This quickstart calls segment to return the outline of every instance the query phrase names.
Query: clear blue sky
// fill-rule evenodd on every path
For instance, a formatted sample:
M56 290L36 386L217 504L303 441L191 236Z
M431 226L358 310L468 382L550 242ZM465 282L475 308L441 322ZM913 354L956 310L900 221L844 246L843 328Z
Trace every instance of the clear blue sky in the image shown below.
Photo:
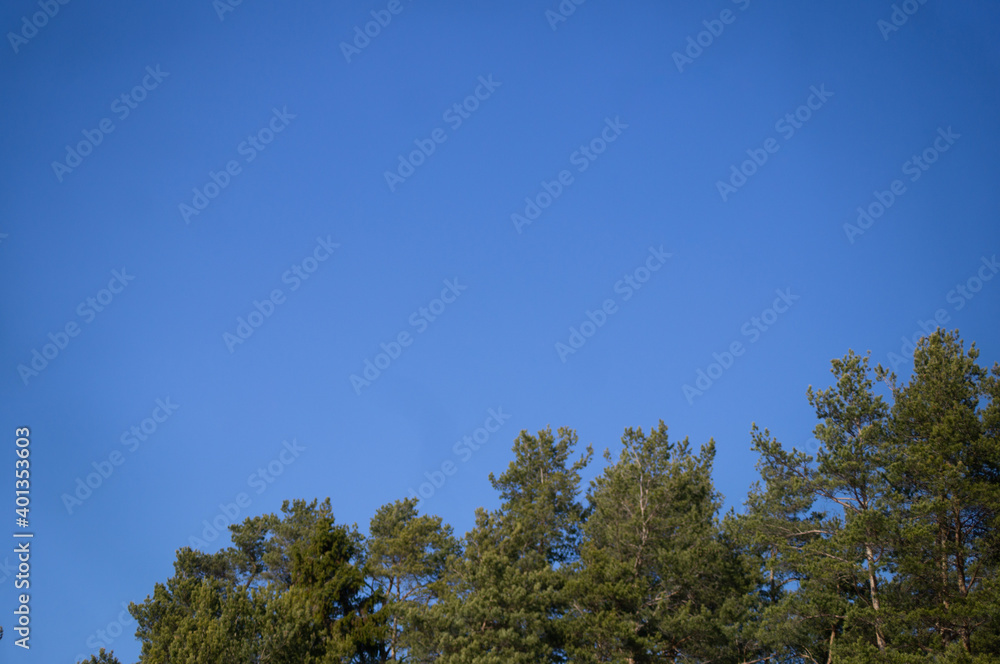
M172 572L173 553L245 492L238 518L278 510L283 499L331 496L338 520L364 527L377 506L406 496L449 461L454 472L420 506L466 531L476 506L496 506L486 475L504 470L517 432L569 425L599 451L616 445L624 428L666 421L674 437L718 441L715 479L729 506L739 507L755 474L748 430L754 420L791 444L805 445L815 423L804 390L829 384L829 361L852 348L883 362L939 310L991 363L999 358L1000 284L988 263L999 253L1000 7L988 1L911 3L892 25L892 2L710 2L691 4L585 2L559 21L557 0L449 6L428 0L278 7L248 0L220 14L221 2L59 4L16 0L0 9L3 131L0 179L0 410L6 461L13 470L15 427L31 427L31 651L14 646L15 580L0 570L4 660L64 663L91 652L98 629L108 631L124 662L138 659L133 622L117 628L121 602L140 600ZM112 473L78 505L65 499L102 469ZM374 381L362 385L366 363L392 360ZM882 215L854 231L860 205L878 214ZM8 474L9 531L15 533L13 479ZM695 392L700 369L718 378ZM478 435L479 450L455 443ZM398 358L377 358L383 342Z

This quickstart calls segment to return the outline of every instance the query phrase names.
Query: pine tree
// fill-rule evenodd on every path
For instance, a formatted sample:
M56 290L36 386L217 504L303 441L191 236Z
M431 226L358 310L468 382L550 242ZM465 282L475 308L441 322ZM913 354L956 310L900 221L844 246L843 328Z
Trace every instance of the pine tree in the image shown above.
M590 449L576 462L569 461L578 440L572 431L560 428L558 441L547 428L533 437L523 430L513 445L515 458L499 479L490 474L491 485L500 493L501 507L495 511L476 510L476 526L465 538L464 554L449 570L448 594L433 609L440 664L540 664L565 661L565 634L560 621L566 610L564 587L567 573L565 565L575 559L584 508L578 503L579 473L591 459Z
M840 653L870 658L875 653L887 654L885 586L892 571L889 559L893 524L887 513L888 484L885 479L889 406L874 391L875 374L866 358L850 352L844 358L831 362L835 385L826 390L806 391L820 421L814 433L822 445L815 459L797 450L786 451L769 433L754 426L753 439L765 488L755 487L748 504L749 530L764 558L771 600L762 622L772 634L767 641L777 653L828 661Z
M418 516L415 499L406 499L380 507L371 521L367 549L366 573L376 587L382 603L381 611L385 622L385 662L432 662L435 654L432 640L427 635L430 608L443 594L444 575L448 561L461 552L450 526L444 524L439 516Z
M998 661L1000 629L1000 587L996 584L1000 557L1000 398L1000 367L994 365L992 374L975 363L980 353L973 343L967 353L958 335L939 330L920 342L914 354L914 371L908 383L898 387L894 376L882 374L893 387L893 459L888 475L895 488L893 509L901 528L897 548L899 559L897 580L905 624L911 626L906 635L910 652L947 654L949 661Z
M686 439L679 444L670 443L663 421L647 435L641 430L626 429L617 463L607 450L604 458L611 464L592 484L588 496L591 511L584 528L585 537L571 586L573 613L571 630L575 636L571 649L574 662L609 662L633 664L675 661L724 661L738 652L735 624L749 588L739 557L726 541L716 517L721 503L709 477L716 447L711 441L694 456Z
M250 661L271 664L316 664L378 661L381 629L373 610L373 598L363 593L362 540L355 530L335 525L328 498L323 504L285 501L282 507L283 519L273 514L255 517L231 526L234 546L209 555L186 548L178 550L174 576L164 584L156 584L153 596L129 608L139 625L137 633L142 643L142 662L149 664L183 661L195 664L243 664Z
M119 660L114 656L113 651L106 652L104 648L101 648L98 655L93 655L88 659L83 661L81 664L121 664Z

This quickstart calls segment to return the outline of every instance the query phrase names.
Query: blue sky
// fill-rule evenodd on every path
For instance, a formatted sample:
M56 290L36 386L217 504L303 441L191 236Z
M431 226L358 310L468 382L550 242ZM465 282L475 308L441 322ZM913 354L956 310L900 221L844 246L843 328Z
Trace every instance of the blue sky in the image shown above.
M17 649L9 612L0 649L23 661L56 662L91 653L100 629L124 662L138 659L133 622L118 626L122 602L140 600L171 573L175 549L205 535L205 521L277 511L283 499L331 496L338 520L364 527L376 508L444 477L420 506L466 531L476 506L497 505L486 475L504 470L517 432L569 426L599 451L617 445L624 428L667 422L673 437L718 442L715 480L729 507L740 505L755 474L748 430L755 421L789 444L806 445L815 424L804 390L829 385L829 361L853 348L885 364L934 315L982 346L984 363L999 360L998 194L999 8L994 3L897 2L871 2L717 1L691 4L583 2L516 2L453 6L422 0L287 7L258 2L87 3L16 0L0 10L7 45L0 59L5 97L0 180L0 413L13 466L15 427L31 428L31 651ZM0 555L2 605L13 611L18 593ZM85 499L65 499L102 469L107 474ZM879 216L858 226L859 206ZM699 390L699 370L715 377Z

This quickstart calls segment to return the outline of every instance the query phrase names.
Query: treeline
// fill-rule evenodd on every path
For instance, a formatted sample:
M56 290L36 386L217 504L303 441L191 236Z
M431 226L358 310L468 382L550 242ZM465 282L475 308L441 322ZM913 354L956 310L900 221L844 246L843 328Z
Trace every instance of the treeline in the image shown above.
M967 351L957 332L938 331L919 343L908 383L853 352L832 362L833 383L828 389L806 391L819 421L814 435L821 444L815 457L784 445L755 425L751 435L760 473L741 511L721 514L721 497L710 479L716 449L712 440L695 451L687 440L671 441L664 423L649 431L628 428L602 474L582 493L580 473L592 459L592 449L577 451L577 436L569 429L522 432L513 445L514 459L500 477L488 477L502 504L496 511L477 510L475 527L461 539L439 517L420 514L412 498L385 505L372 517L368 536L335 521L330 502L285 502L281 514L253 517L230 527L232 546L215 554L179 549L173 576L132 607L145 664L283 664L395 662L453 664L645 663L866 662L1000 663L1000 366L979 367L975 343ZM104 652L90 662L117 661Z

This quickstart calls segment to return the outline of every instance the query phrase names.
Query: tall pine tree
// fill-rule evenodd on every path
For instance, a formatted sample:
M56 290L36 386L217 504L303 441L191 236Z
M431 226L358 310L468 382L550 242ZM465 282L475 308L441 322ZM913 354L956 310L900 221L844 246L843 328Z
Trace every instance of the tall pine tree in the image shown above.
M568 564L576 558L584 507L578 501L580 473L592 457L590 449L577 461L570 460L577 442L575 432L560 428L557 440L547 428L534 437L523 430L513 445L514 459L500 477L489 476L492 486L500 493L501 507L496 511L476 510L476 526L466 537L463 558L456 560L449 573L449 594L435 606L437 646L441 664L545 664L565 661L565 634L562 620L568 604L564 589Z
M919 343L915 351L913 375L905 385L897 386L894 376L886 376L894 391L892 458L888 476L894 487L894 516L899 525L897 582L902 620L910 629L904 634L910 653L939 653L954 661L997 661L1000 645L1000 588L997 584L1000 555L1000 394L998 390L1000 367L994 365L992 373L975 363L980 353L974 344L966 352L957 332L937 331Z
M449 560L460 554L459 542L453 536L451 527L443 523L440 517L418 515L416 499L409 498L380 507L371 521L367 549L366 571L381 599L384 624L385 661L413 664L433 661L436 655L434 641L429 634L430 608L439 601L445 589L445 573Z
M584 528L585 537L572 582L571 652L574 662L637 664L682 661L736 661L741 646L735 622L741 617L749 585L741 559L724 535L716 518L722 499L712 486L711 471L716 446L711 441L694 455L686 438L678 444L670 442L663 421L647 435L641 430L626 429L617 463L608 451L604 457L610 464L592 484L588 497L592 509Z
M871 656L874 652L885 655L887 648L885 583L892 570L888 557L893 524L887 513L888 485L885 478L889 406L874 390L876 376L867 359L852 352L831 364L835 384L826 390L806 391L820 421L814 433L822 445L815 459L797 450L786 450L776 439L754 427L753 439L763 483L750 493L745 530L763 557L770 601L762 622L769 634L764 640L774 652L786 656L831 661L837 653Z

